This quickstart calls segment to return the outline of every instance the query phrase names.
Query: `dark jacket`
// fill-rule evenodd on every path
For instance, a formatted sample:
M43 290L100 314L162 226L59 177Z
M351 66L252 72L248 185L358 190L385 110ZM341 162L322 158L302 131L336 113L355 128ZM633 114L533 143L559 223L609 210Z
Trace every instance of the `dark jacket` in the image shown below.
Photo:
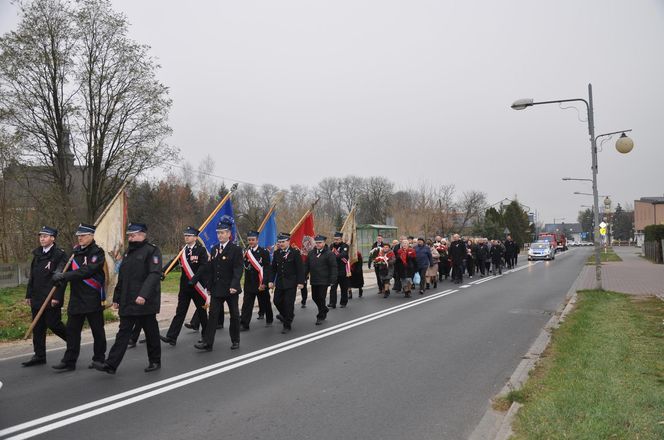
M335 254L337 263L337 277L347 277L347 272L350 268L349 259L349 247L345 242L331 244L331 251Z
M335 283L337 279L337 263L335 255L332 253L326 245L320 252L316 249L309 252L305 264L305 276L309 276L311 286L328 286Z
M357 255L357 261L351 265L351 269L350 288L362 288L364 285L363 269L362 268L363 260L362 255L358 250Z
M461 264L465 259L467 255L467 248L466 243L461 240L457 240L452 242L449 247L448 251L450 259L456 264Z
M517 254L517 248L516 243L512 240L507 240L504 242L505 252L505 256L508 258L512 257Z
M479 261L486 261L489 257L489 249L487 243L483 243L478 246L477 255L478 262Z
M146 241L141 242L130 242L127 250L120 265L118 280L112 301L119 304L119 316L134 316L147 315L159 313L160 308L161 286L160 282L162 263L160 250L154 245ZM136 304L135 299L140 296L146 300L145 304L141 305Z
M224 298L231 295L230 290L232 288L236 290L236 294L240 294L242 291L240 283L243 271L243 251L239 246L231 242L227 242L222 253L221 248L221 244L216 245L211 251L211 257L207 264L201 266L191 282L193 284L199 280L203 280L207 286L211 296L220 298Z
M421 246L417 245L414 248L416 253L416 257L417 265L418 270L429 268L433 264L433 260L431 250L426 244Z
M272 264L272 275L276 288L281 289L287 289L296 288L298 284L304 285L305 281L305 277L304 264L299 250L290 246L286 251L280 249L274 252Z
M502 246L498 244L492 246L490 250L490 254L492 262L497 263L501 262L501 260L504 254L504 251Z
M104 307L102 303L106 298L105 285L105 274L104 270L105 252L93 241L90 245L84 248L77 246L74 249L74 258L72 262L71 270L64 273L64 280L70 283L70 297L68 307L68 314L83 314L101 311Z
M31 300L31 307L34 309L39 309L50 292L53 286L52 277L54 273L63 271L67 261L67 256L64 250L57 247L55 243L47 253L44 253L41 246L33 250L33 258L31 263L29 279L26 292L26 298ZM60 308L63 302L65 286L63 285L56 290L52 299L58 300Z
M197 241L190 250L187 245L183 250L183 253L192 271L192 278L196 274L200 267L208 262L209 256L206 248ZM191 294L195 290L194 286L188 284L190 279L184 268L182 268L181 272L179 288L181 293L190 292ZM178 258L173 267L182 266L180 259ZM163 271L174 261L170 260L168 264L165 264Z
M267 286L271 279L271 264L269 251L266 249L258 246L255 252L250 249L245 250L244 257L244 288L245 292L258 292L260 284L259 279L259 273L251 263L248 254L251 253L258 264L262 267L263 273L262 284Z

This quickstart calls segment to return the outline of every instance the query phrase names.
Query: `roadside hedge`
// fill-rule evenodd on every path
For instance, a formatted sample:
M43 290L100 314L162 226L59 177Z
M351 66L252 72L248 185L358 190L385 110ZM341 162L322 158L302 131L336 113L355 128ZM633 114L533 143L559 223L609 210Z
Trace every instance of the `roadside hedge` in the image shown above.
M664 225L649 225L644 228L644 238L646 242L648 242L664 240Z

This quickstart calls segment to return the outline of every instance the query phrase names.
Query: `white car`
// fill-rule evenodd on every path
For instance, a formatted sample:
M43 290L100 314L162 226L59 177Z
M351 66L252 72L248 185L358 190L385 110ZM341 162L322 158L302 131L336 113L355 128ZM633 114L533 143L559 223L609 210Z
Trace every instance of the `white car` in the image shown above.
M555 251L547 241L541 241L532 243L528 251L528 261L544 259L545 260L555 260Z

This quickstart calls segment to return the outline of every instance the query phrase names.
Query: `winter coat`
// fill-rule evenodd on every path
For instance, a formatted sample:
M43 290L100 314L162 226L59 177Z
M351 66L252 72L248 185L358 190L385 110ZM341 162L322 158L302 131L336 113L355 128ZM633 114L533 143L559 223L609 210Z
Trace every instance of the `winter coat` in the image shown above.
M414 247L416 254L417 266L418 270L426 269L430 267L433 263L432 255L431 250L428 245L418 245Z
M160 281L162 265L161 253L158 247L146 241L130 243L120 265L118 279L113 298L113 303L119 304L119 316L137 316L155 314L159 313L161 296L161 285ZM141 305L136 304L135 299L140 296L145 299L145 303Z
M395 278L405 279L406 278L412 278L417 271L417 260L416 251L411 248L400 248L395 255L396 259L395 262Z
M305 264L305 276L308 276L312 286L328 286L334 284L337 279L337 263L335 255L326 245L320 252L316 249L309 252Z
M448 250L449 258L456 264L461 264L465 260L467 253L467 248L466 243L461 240L458 240L451 243Z
M364 280L362 268L363 258L362 260L362 255L358 250L357 255L357 261L351 265L351 271L350 288L362 288L364 285Z
M31 299L31 308L36 309L40 308L54 285L52 278L54 273L62 272L67 261L67 256L64 250L60 248L54 243L46 254L41 246L33 250L33 257L30 268L30 272L25 299ZM57 288L52 299L59 301L58 307L61 307L64 299L64 294L65 286L63 285Z
M274 252L272 264L272 277L275 279L274 283L277 289L289 289L296 288L298 284L305 285L305 277L304 264L299 250L290 246L287 250L279 250Z
M64 280L70 283L70 288L71 292L68 307L68 314L83 314L101 311L104 307L102 302L106 299L104 266L105 256L105 252L94 241L84 249L79 246L74 248L74 258L72 262L71 270L64 273Z
M234 294L240 294L242 291L240 283L243 271L243 251L239 246L231 242L227 242L222 251L219 243L212 248L210 260L200 268L190 282L194 285L199 279L206 280L207 288L211 296L218 298L224 298L232 295L230 288L237 290Z

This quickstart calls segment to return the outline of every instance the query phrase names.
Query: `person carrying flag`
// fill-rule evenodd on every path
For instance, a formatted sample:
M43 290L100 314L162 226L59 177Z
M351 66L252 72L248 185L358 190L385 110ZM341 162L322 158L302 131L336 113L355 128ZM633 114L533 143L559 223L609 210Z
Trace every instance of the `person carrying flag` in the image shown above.
M69 281L71 293L68 306L67 337L67 348L60 363L51 368L63 371L74 371L80 353L81 333L85 320L89 324L94 340L92 362L88 368L94 368L94 362L104 363L107 344L105 335L103 311L106 298L104 264L105 266L105 251L97 245L94 238L95 226L81 223L75 233L79 244L73 249L74 257L71 263L71 270L63 273L58 273L53 276L54 282L64 285Z
M229 330L232 344L230 349L238 349L240 341L239 325L240 321L239 304L239 295L242 291L240 284L243 268L243 256L242 249L231 240L234 223L233 218L227 215L223 215L216 227L217 236L219 243L212 248L211 257L207 264L201 266L193 278L188 282L192 286L205 277L209 280L207 284L210 294L210 311L209 320L201 342L194 345L195 348L206 351L212 351L217 327L209 324L218 322L223 303L228 303L230 315L230 323Z
M281 233L278 237L279 250L274 253L272 264L272 274L274 281L269 283L269 288L274 290L274 295L273 302L279 313L276 317L283 323L283 328L281 333L285 334L291 331L294 317L294 307L296 291L304 286L305 279L304 266L300 251L296 248L290 246L290 234L286 233Z
M188 284L200 267L208 262L208 253L205 247L198 242L198 235L200 231L192 226L188 226L183 232L184 236L185 245L173 267L178 264L182 267L180 279L177 308L165 337L160 335L162 341L171 345L175 346L189 307L192 300L196 308L195 314L197 315L204 334L208 321L205 307L209 302L209 294L202 284L198 283L193 286ZM170 262L164 269L170 266Z
M350 269L350 265L349 246L343 242L343 232L335 232L332 245L331 250L335 255L337 262L337 278L330 288L330 302L327 307L336 308L337 298L337 286L341 289L340 308L346 308L348 301L349 278L351 274Z
M255 231L251 231L247 233L248 248L244 252L244 286L243 301L240 322L240 331L248 331L250 327L250 323L256 298L258 298L259 304L267 301L269 304L261 304L261 308L267 312L266 326L270 326L273 320L272 311L269 302L269 295L261 295L261 293L266 291L271 269L270 259L270 255L268 250L258 245L259 232Z

